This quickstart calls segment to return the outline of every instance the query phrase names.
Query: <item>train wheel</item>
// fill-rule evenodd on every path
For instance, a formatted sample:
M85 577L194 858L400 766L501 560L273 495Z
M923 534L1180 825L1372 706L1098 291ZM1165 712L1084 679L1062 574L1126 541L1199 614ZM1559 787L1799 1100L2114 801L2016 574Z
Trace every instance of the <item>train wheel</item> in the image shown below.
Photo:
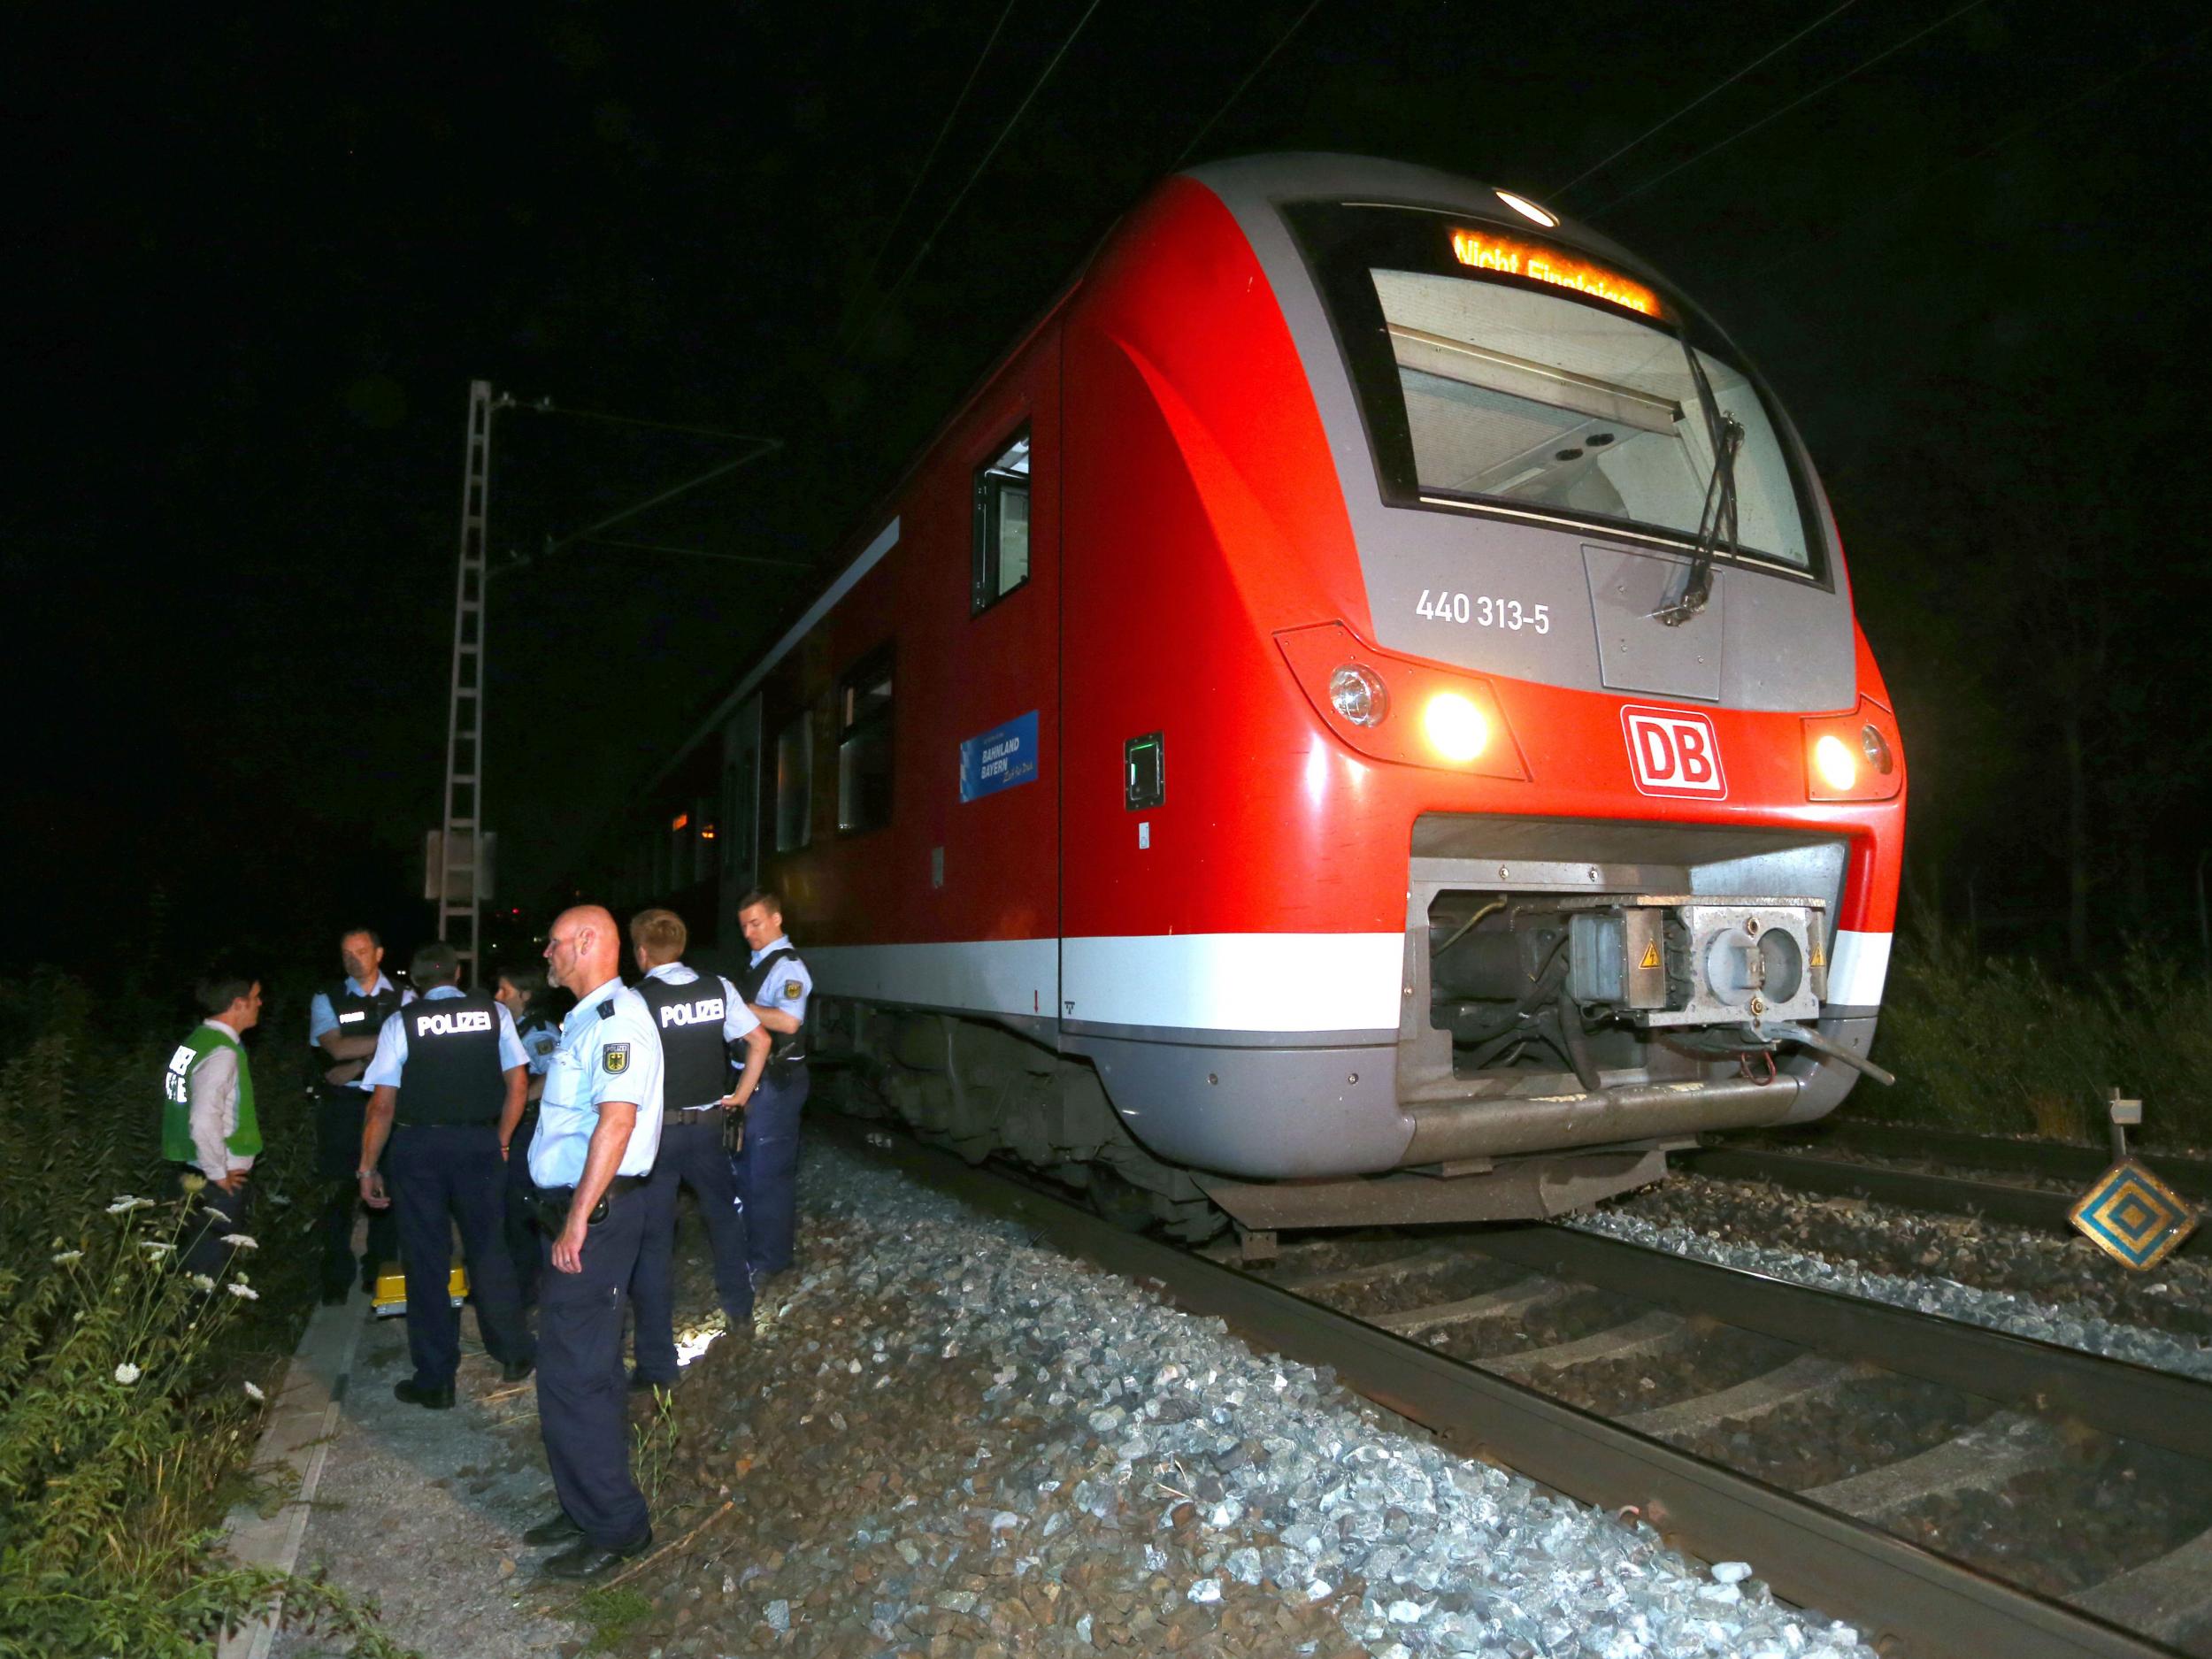
M1156 1218L1151 1192L1134 1184L1107 1165L1094 1164L1091 1166L1088 1195L1091 1207L1099 1217L1119 1229L1140 1233L1152 1227Z

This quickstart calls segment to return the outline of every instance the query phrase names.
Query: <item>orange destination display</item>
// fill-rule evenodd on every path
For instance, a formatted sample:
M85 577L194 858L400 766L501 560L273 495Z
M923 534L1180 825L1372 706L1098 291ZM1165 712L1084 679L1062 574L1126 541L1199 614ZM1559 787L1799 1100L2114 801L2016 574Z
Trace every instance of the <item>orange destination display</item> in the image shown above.
M1541 242L1486 232L1455 229L1452 234L1453 251L1460 263L1472 268L1517 276L1580 293L1657 319L1667 314L1657 295L1651 289L1612 270L1571 255Z

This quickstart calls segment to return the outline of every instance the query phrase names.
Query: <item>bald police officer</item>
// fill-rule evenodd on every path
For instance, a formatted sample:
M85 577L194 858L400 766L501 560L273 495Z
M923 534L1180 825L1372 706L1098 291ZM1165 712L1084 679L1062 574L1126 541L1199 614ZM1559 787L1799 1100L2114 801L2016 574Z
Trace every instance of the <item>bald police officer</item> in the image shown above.
M734 1160L734 1171L746 1221L750 1275L755 1283L791 1267L795 1228L795 1177L801 1112L810 1091L804 1025L811 975L786 935L780 898L772 891L755 888L741 898L738 914L739 927L751 952L742 990L752 1012L771 1033L773 1046L759 1092L747 1110L742 1145Z
M520 1381L532 1369L533 1347L502 1229L504 1207L502 1147L521 1114L526 1086L526 1057L509 1012L488 995L465 993L457 987L458 957L447 943L430 943L416 952L409 971L420 998L387 1018L365 1078L373 1090L365 1123L357 1178L371 1209L395 1208L406 1286L405 1317L414 1375L395 1385L396 1398L432 1409L452 1407L459 1357L459 1320L449 1297L450 1240L457 1226L480 1335L508 1382ZM395 1194L388 1195L378 1164L388 1140Z
M612 916L602 907L588 904L565 910L555 920L545 951L551 979L578 995L547 1075L529 1164L548 1237L545 1275L541 1286L538 1392L541 1432L561 1511L523 1534L533 1547L570 1540L542 1569L549 1578L584 1578L650 1547L649 1514L630 1470L627 1393L621 1361L622 1331L645 1218L641 1188L658 1147L663 1108L662 1054L649 1009L618 977L621 941Z
M719 1300L733 1330L749 1330L754 1300L748 1270L747 1228L722 1133L726 1111L744 1109L754 1096L770 1048L771 1038L727 979L703 977L682 961L688 929L673 910L653 908L634 916L629 929L636 964L644 977L635 988L651 1010L663 1053L665 1108L659 1153L646 1189L646 1229L633 1283L636 1386L673 1386L680 1367L673 1335L673 1243L679 1186L691 1187L708 1230ZM729 1077L731 1044L744 1043L744 1070L733 1090Z

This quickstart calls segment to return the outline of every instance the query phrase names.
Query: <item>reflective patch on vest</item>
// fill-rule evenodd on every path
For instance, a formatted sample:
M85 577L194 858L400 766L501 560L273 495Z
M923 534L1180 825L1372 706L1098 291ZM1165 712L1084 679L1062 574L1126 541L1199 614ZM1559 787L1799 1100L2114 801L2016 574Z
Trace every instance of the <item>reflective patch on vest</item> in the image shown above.
M630 1060L630 1043L624 1041L606 1043L603 1052L603 1063L605 1071L610 1074L620 1074L627 1071Z
M413 1018L414 1033L419 1038L478 1032L489 1032L494 1026L491 1014L482 1010L462 1010L455 1013L440 1012L418 1014Z
M672 1003L660 1010L660 1024L664 1029L672 1025L683 1026L710 1022L719 1024L726 1018L725 999L718 997L702 999L687 1003Z
M337 1014L337 1022L341 1025L357 1022L366 1019L366 1010L356 1010Z
M194 1052L190 1044L179 1045L169 1061L164 1080L165 1096L168 1101L177 1103L188 1103L188 1074L193 1063Z

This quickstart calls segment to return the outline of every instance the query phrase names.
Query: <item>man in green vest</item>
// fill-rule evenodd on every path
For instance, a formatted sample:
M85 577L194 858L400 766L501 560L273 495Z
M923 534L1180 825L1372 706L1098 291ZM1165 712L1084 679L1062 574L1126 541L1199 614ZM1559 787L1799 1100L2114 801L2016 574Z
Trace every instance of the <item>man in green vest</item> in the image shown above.
M196 1001L209 1017L176 1048L164 1076L163 1154L179 1168L188 1192L197 1186L201 1203L208 1212L205 1225L195 1233L182 1263L188 1271L213 1274L227 1263L228 1234L244 1229L250 1169L263 1145L255 1110L251 1072L241 1039L257 1021L262 1003L262 986L242 972L217 969L196 986Z

